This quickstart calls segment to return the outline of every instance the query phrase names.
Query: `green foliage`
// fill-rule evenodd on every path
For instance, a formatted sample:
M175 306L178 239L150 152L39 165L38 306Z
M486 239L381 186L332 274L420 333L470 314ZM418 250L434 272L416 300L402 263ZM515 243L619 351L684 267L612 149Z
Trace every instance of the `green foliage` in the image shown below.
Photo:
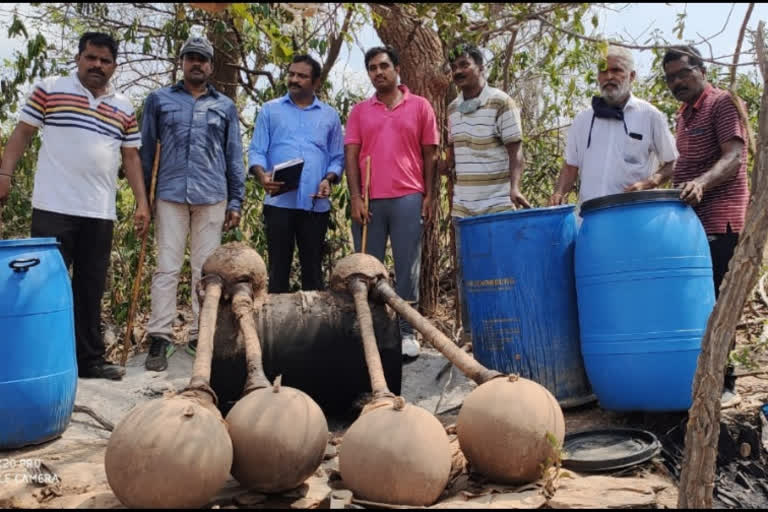
M24 153L14 174L8 199L4 206L0 206L0 239L28 238L30 233L31 215L32 208L31 198L34 181L34 173L40 141L39 137L34 137L30 147ZM11 133L6 124L6 128L0 130L0 147L5 147Z
M15 51L13 60L4 62L4 69L0 73L0 122L6 121L10 115L17 112L20 93L26 85L31 83L40 78L44 77L58 69L55 61L49 62L47 50L47 43L45 37L38 33L34 37L30 37L26 27L20 18L14 14L8 30L8 37L18 37L23 35L27 40L26 53Z
M234 3L223 13L213 15L185 4L41 3L30 5L34 17L13 16L8 25L9 37L25 37L27 45L0 68L0 123L18 111L20 95L31 84L47 75L67 73L77 49L77 39L84 30L104 30L120 40L119 67L113 80L118 88L131 96L139 117L146 94L179 78L177 56L182 43L191 33L213 35L234 30L243 71L238 75L239 95L236 102L244 116L243 145L246 149L251 139L252 123L262 103L286 94L285 73L295 53L309 53L326 63L336 37L350 48L363 25L379 26L383 19L364 4L304 4ZM562 166L565 136L574 116L588 105L590 97L597 93L597 70L604 65L607 43L598 32L600 4L474 3L410 3L411 15L436 32L444 44L445 62L457 43L473 43L486 53L486 75L491 86L505 89L520 106L526 167L522 177L522 189L534 206L545 206ZM120 179L117 200L117 217L105 310L119 325L125 321L141 245L131 226L135 203L128 182ZM32 187L39 140L35 139L17 169L10 198L1 214L0 237L28 237ZM349 195L345 180L332 188L332 208L323 261L324 272L329 273L333 262L351 251ZM240 227L223 236L223 241L245 240L268 260L262 208L264 192L254 179L248 178ZM679 104L670 94L663 79L660 62L663 51L655 50L652 75L638 78L632 92L664 111L672 129ZM762 82L756 73L737 75L737 92L746 101L751 124L756 134ZM317 95L337 110L344 125L351 107L364 98L324 81ZM141 284L139 311L148 312L151 276L157 260L151 231ZM439 238L443 247L448 248L450 225L448 198L440 195ZM179 288L179 303L190 303L189 263L186 259ZM727 70L713 67L708 73L713 83L726 89ZM677 38L682 39L687 14L677 14L674 29ZM439 269L450 269L450 250L441 250ZM300 274L296 257L290 285L298 290ZM659 28L651 29L647 43L663 42ZM10 130L0 132L0 142L4 145ZM350 19L345 32L340 29L348 13ZM456 89L447 92L447 100L456 96Z

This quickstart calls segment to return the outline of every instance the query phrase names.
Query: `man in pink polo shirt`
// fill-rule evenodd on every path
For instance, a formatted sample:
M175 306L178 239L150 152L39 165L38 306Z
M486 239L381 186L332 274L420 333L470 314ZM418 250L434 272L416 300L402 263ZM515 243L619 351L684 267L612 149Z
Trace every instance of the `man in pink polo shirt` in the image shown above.
M415 305L418 301L422 231L423 223L430 222L431 190L435 172L436 154L439 137L434 111L427 99L411 93L405 85L398 85L399 59L397 52L391 47L375 47L365 53L365 62L369 77L377 92L369 99L355 105L348 117L344 142L347 178L350 191L353 237L355 250L360 251L362 224L368 223L367 252L380 260L384 261L387 239L389 235L395 266L395 289L403 299ZM420 349L413 328L401 317L400 329L403 340L403 356L410 358L417 357ZM363 199L363 182L361 176L367 156L371 157L370 199L369 211L365 210Z

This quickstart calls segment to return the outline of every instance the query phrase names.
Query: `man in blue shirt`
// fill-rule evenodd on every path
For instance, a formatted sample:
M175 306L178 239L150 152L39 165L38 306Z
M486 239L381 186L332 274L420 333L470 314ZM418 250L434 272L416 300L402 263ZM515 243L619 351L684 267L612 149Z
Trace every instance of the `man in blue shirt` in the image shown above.
M151 344L144 366L149 370L162 371L167 368L167 359L176 348L172 340L172 323L177 314L176 299L178 280L185 253L188 234L190 238L191 293L194 318L188 334L188 350L193 354L197 338L199 306L195 290L206 258L220 245L222 229L232 229L239 224L245 177L238 112L232 100L217 91L208 81L213 71L213 47L205 38L192 37L182 46L181 55L184 79L177 84L152 92L145 101L142 119L142 143L141 156L146 184L150 184L156 141L161 141L161 155L157 177L155 211L155 237L157 244L157 268L153 276L151 291L151 314L147 329Z
M343 171L343 138L339 116L334 109L317 99L314 92L320 81L321 68L319 63L307 54L295 56L287 74L289 94L264 104L257 118L252 141L248 153L249 171L254 174L268 193L264 202L264 214L268 251L269 279L269 293L289 293L289 278L294 249L294 245L298 245L302 290L319 290L324 287L321 266L322 252L329 220L331 184L339 182ZM275 165L298 158L304 161L298 188L275 195L284 183L272 179L272 171Z

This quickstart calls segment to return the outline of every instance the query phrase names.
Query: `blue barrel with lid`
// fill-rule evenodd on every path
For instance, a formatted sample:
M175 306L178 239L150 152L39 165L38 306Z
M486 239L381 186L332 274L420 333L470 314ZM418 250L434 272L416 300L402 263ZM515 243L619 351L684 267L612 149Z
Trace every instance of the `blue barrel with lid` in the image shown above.
M67 427L73 410L77 384L77 368L75 348L73 306L70 279L55 238L33 238L29 239L0 241L0 450L7 450L44 442L60 435Z
M584 202L581 209L583 220L576 240L575 269L582 353L588 377L601 406L606 409L625 411L675 411L688 409L692 402L692 384L703 335L715 301L710 250L705 232L695 212L679 199L679 190L653 190L605 196Z
M545 386L564 408L580 405L594 400L584 369L580 352L578 318L573 267L574 243L577 229L573 205L520 210L462 218L458 222L462 269L462 283L467 303L475 358L484 366L505 373L515 373Z

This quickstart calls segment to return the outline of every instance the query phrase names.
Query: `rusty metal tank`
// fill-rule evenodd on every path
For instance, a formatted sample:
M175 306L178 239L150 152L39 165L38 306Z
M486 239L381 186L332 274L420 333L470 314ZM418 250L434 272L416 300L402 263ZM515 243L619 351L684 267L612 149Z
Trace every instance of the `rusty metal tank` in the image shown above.
M354 304L351 295L330 291L313 291L269 295L267 300L254 316L263 353L263 364L266 376L271 380L282 374L282 384L300 389L312 397L327 414L342 415L354 412L356 401L371 391ZM219 399L219 408L224 416L241 396L246 377L246 367L244 347L228 303L221 302L214 341L215 347L211 371L211 384ZM388 386L393 393L400 394L402 370L401 340L396 314L384 305L370 302L376 337Z

